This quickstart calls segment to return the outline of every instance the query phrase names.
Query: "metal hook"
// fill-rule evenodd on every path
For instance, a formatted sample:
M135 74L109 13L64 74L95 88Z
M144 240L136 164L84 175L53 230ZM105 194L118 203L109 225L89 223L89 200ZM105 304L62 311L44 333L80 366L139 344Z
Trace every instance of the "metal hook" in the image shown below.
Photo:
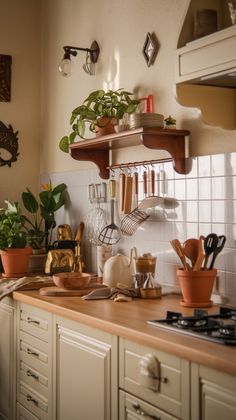
M115 175L115 170L114 169L110 167L110 171L113 173L111 175L114 179Z

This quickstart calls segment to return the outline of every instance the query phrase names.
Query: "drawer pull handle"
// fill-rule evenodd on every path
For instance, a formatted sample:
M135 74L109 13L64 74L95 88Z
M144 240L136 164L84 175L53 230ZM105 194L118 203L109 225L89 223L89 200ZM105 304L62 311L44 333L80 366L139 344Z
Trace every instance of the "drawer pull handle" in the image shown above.
M38 375L34 374L30 369L27 369L27 376L31 377L36 380L39 381L39 379Z
M137 414L143 417L145 417L155 420L161 420L161 418L154 415L148 414L147 412L143 411L139 404L136 404L136 403L132 405L134 409Z
M30 394L27 394L27 401L33 402L34 405L38 406L38 404L39 404L37 400L33 398Z
M167 383L168 382L168 378L166 377L161 377L155 376L152 378L158 380L163 383Z
M32 323L38 325L40 325L40 321L35 320L29 317L27 317L27 321L28 323Z
M27 348L27 354L34 355L32 356L39 357L39 354L29 348Z

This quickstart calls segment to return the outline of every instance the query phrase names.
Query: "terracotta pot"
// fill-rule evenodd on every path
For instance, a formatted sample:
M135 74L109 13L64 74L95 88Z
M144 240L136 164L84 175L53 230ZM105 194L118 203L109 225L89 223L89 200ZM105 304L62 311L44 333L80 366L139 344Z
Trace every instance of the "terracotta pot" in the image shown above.
M27 274L28 272L30 255L32 254L32 248L30 247L26 247L24 248L9 248L4 250L0 250L0 252L2 263L4 269L4 273L2 275L3 277L12 278L18 278L23 276Z
M191 307L207 307L213 305L210 299L213 289L214 283L217 273L216 269L209 270L191 271L186 271L182 269L177 269L177 277L179 282L183 297L183 301L180 303L184 306Z
M115 118L111 118L111 119L106 117L102 117L97 120L98 121L98 125L96 127L97 132L96 133L96 137L98 137L115 133L115 127L118 123L117 119Z

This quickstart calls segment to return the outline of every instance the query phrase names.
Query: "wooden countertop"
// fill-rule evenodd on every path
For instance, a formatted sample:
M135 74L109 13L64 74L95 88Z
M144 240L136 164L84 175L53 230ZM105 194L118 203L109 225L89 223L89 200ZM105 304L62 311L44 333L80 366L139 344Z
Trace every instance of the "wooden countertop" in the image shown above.
M200 339L169 331L153 326L147 324L146 320L165 318L167 310L178 311L189 316L194 311L190 308L183 308L180 304L180 296L172 295L164 296L160 299L135 299L131 302L115 302L112 300L103 300L85 301L78 297L51 297L41 296L38 291L17 291L12 294L14 299L34 306L56 314L102 330L118 336L123 337L147 346L185 358L189 360L226 373L236 376L236 346L229 346L210 342ZM208 312L216 312L217 308L213 306Z

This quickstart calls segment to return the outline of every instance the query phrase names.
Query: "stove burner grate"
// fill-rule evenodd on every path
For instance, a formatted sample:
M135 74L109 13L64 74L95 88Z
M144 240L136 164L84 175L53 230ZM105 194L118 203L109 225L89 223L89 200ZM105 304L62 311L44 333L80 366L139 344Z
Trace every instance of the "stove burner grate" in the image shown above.
M218 313L208 314L207 310L199 309L195 309L192 316L185 316L178 312L168 311L167 310L166 319L155 320L147 321L149 324L161 327L173 331L189 335L218 343L236 345L236 308L220 307Z

